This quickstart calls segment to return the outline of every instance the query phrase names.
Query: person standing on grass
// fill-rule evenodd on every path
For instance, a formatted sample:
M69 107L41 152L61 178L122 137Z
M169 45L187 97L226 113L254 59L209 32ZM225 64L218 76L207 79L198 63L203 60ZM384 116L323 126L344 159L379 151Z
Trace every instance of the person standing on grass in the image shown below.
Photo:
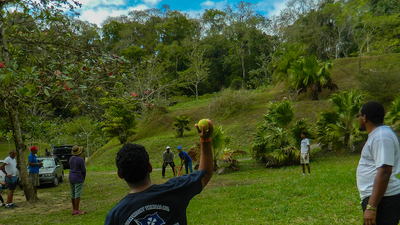
M5 203L3 198L2 195L1 196L3 190L2 189L3 186L7 184L3 183L0 182L0 196L1 206L5 206Z
M120 178L126 181L130 189L130 193L125 197L114 207L109 212L106 217L105 225L113 225L128 224L132 225L143 224L152 224L156 225L167 224L179 224L183 225L187 224L186 209L191 199L202 191L212 177L213 171L213 159L211 147L211 137L213 130L213 125L209 120L209 129L207 132L204 126L200 127L196 124L201 143L201 156L199 170L191 174L172 178L164 184L158 185L151 183L150 174L152 171L152 166L149 160L149 156L145 148L141 145L129 143L125 144L119 151L116 157L117 173Z
M36 155L39 148L35 146L32 146L30 149L31 151L30 155L28 157L29 173L29 177L31 181L31 183L34 188L35 193L37 194L37 187L40 186L39 175L39 167L43 164L40 162L38 162Z
M297 154L298 159L300 155L300 163L302 166L303 175L305 175L305 165L307 165L307 167L309 174L311 174L310 169L309 163L310 147L310 142L308 138L307 139L307 134L306 132L302 132L301 134L302 142L301 140L300 151L298 155Z
M174 177L175 175L175 168L174 159L174 155L170 150L170 146L168 146L167 145L166 150L163 154L163 159L162 174L162 178L166 177L165 176L165 170L168 164L169 165L170 165L173 171Z
M358 115L360 130L368 132L368 138L362 150L361 155L356 174L357 182L357 186L360 193L362 208L364 213L363 220L365 225L395 225L399 224L400 218L400 180L395 177L400 171L400 157L399 142L397 137L390 127L383 124L385 113L384 107L378 102L374 101L370 101L363 105Z
M188 174L188 169L190 169L190 173L194 172L193 171L192 164L192 160L190 156L184 151L183 151L181 146L178 146L177 148L179 152L179 156L181 159L181 169L180 169L181 171L184 164L185 166L186 174Z
M79 215L84 214L87 212L85 211L80 211L79 208L80 200L82 192L83 185L86 175L86 170L85 163L84 159L80 156L82 153L83 147L80 147L76 145L72 147L72 156L69 161L70 168L69 177L70 186L71 192L71 200L73 208L72 216L73 215Z
M17 154L15 150L11 150L9 153L9 157L7 157L1 166L1 169L5 175L5 180L8 186L9 190L9 195L8 193L7 201L5 207L11 209L18 206L12 203L13 199L14 192L16 188L17 184L17 164L15 158Z

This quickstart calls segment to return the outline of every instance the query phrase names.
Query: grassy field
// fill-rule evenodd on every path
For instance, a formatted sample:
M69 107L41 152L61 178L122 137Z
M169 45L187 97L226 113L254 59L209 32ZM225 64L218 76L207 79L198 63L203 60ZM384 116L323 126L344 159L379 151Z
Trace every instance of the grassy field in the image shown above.
M191 201L187 210L188 224L288 224L360 224L362 216L356 184L355 175L359 155L349 154L342 155L329 155L316 158L310 163L312 175L303 176L299 165L283 168L266 169L263 165L256 163L252 160L241 162L242 170L222 175L214 175L208 186ZM20 207L11 210L0 207L0 224L24 224L103 224L107 212L121 199L128 193L128 188L124 181L120 180L114 171L95 171L89 167L89 172L85 184L80 209L89 211L86 215L78 216L72 216L70 203L68 182L61 183L58 187L42 187L38 189L40 201L34 204L27 203L22 195L22 191L17 188L14 202ZM154 184L164 183L167 179L161 179L161 170L154 170L151 177ZM169 169L166 174L168 179L172 177L172 173ZM8 193L6 189L3 198Z
M250 160L242 162L241 171L214 176L204 191L192 200L187 210L188 224L296 224L362 224L362 215L356 183L355 174L359 156L354 154L325 153L313 158L311 164L312 176L302 176L300 166L268 169L263 165ZM144 145L149 153L152 165L156 170L151 174L153 183L160 184L167 180L161 178L161 170L162 154L168 144L176 155L176 146L180 145L187 151L196 144L199 140L193 125L203 118L210 118L215 126L222 126L228 136L232 137L231 143L226 147L236 150L250 151L252 140L258 124L262 121L263 114L267 113L267 105L272 101L279 101L288 97L287 87L282 83L271 89L263 89L233 93L234 101L245 98L247 105L229 116L218 115L218 111L228 110L229 106L218 105L215 100L221 93L201 97L199 101L182 101L163 112L156 110L139 118L137 132L129 141ZM68 182L61 183L58 187L42 187L38 189L39 202L34 204L27 203L21 190L16 190L15 201L20 207L10 210L0 207L0 225L13 224L103 224L107 212L128 193L128 186L116 176L115 157L121 145L115 138L92 154L88 166L88 174L80 207L89 213L80 217L72 216ZM318 113L333 107L328 100L333 92L324 90L319 96L320 101L311 101L311 92L300 94L293 103L296 119L306 118L312 124L316 123ZM339 87L340 91L349 90L359 87L359 83L355 77L358 66L358 58L334 60L335 66L331 72L333 80ZM183 137L177 138L172 128L173 116L189 115L191 131L185 132ZM0 142L0 158L4 159L8 155L9 147L14 148L13 143L10 144L3 138ZM363 65L373 64L375 57L364 57ZM400 54L394 54L384 57L400 58ZM169 169L166 175L172 178L172 173ZM8 193L6 189L3 198ZM242 156L247 158L252 156Z

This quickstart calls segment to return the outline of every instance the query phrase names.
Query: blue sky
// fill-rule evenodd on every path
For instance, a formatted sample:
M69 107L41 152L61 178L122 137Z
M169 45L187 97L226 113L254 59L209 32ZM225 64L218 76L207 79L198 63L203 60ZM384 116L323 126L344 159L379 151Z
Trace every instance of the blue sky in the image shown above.
M79 10L81 14L80 19L96 24L100 27L101 26L101 22L109 16L127 15L129 11L136 10L143 10L151 8L161 8L163 4L169 5L172 10L179 10L190 15L192 17L196 17L201 14L207 9L213 8L222 10L227 4L233 5L241 0L218 0L214 1L206 0L77 0L82 4L82 8ZM261 14L268 18L272 15L278 14L281 9L285 7L285 3L289 0L248 0L245 2L257 3L257 11Z

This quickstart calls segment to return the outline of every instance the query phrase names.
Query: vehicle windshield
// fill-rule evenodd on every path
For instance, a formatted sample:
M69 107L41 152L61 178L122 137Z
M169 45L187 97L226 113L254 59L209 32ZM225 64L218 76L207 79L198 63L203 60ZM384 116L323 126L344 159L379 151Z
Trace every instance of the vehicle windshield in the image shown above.
M46 159L39 161L43 163L43 168L50 168L55 167L55 163L53 159Z

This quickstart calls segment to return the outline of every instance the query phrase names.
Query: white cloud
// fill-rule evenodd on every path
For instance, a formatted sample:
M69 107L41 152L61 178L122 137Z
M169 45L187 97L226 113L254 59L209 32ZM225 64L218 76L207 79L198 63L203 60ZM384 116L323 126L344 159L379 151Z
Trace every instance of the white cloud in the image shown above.
M202 9L196 10L184 10L181 12L186 13L192 18L198 17L200 16L204 13L206 9L214 9L223 10L228 3L227 0L225 0L223 1L218 2L208 1L203 2L200 4L201 8Z
M158 4L163 0L143 0L143 4L144 2L147 6L148 5L154 6Z
M77 0L82 4L83 8L89 8L109 6L123 6L127 4L127 0Z
M215 2L211 1L207 1L205 2L204 2L200 4L202 7L209 8L213 8L215 4Z
M138 5L134 7L130 7L125 9L121 8L114 8L116 9L105 7L99 7L95 9L91 9L85 10L82 11L80 16L79 19L84 21L88 21L91 23L97 24L100 28L101 27L101 23L107 18L110 16L112 17L116 17L122 15L128 15L128 12L135 10L139 10L138 11L147 9L150 8L145 5L141 4Z
M262 0L264 1L260 1L257 5L257 10L264 13L266 17L270 18L270 17L279 15L281 10L282 10L286 7L286 3L290 0L275 1L277 0L272 1L270 0Z

